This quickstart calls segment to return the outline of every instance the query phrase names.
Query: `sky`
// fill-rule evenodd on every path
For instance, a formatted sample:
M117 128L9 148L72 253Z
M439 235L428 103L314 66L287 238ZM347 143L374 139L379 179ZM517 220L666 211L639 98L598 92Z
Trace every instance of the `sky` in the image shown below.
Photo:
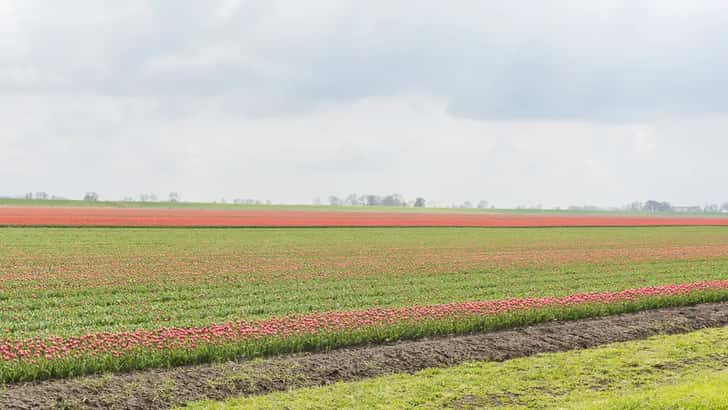
M551 1L251 0L0 0L0 196L42 191L75 199L90 190L109 200L152 192L163 198L174 190L186 201L212 201L253 198L282 203L310 203L314 198L353 193L400 193L409 198L420 196L441 204L486 200L498 207L591 205L614 206L652 198L685 205L728 201L728 10L728 1Z

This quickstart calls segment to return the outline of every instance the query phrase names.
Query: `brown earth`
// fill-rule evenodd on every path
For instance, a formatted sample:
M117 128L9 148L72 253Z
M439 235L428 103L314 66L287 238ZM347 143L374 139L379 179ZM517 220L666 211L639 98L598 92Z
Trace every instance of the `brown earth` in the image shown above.
M0 392L0 409L37 409L41 408L72 409L100 408L119 409L162 409L200 399L222 399L233 396L250 395L366 378L399 372L415 372L426 368L451 366L467 361L481 360L500 361L541 353L593 347L608 343L632 340L659 334L683 333L704 328L728 325L728 302L687 307L661 309L607 317L565 322L554 322L506 331L401 342L389 345L356 347L324 353L293 355L257 360L144 371L124 374L89 376L81 378L6 385Z

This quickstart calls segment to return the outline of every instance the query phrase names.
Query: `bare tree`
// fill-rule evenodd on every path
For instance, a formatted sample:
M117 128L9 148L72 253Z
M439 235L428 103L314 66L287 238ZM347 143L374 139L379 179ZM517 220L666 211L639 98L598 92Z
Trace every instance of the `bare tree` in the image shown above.
M178 192L170 192L169 195L169 202L176 203L180 201L180 196Z
M348 195L346 199L345 200L345 205L356 206L361 205L361 203L357 194L351 193L353 194Z
M86 201L90 201L94 202L99 200L99 195L95 192L88 192L84 195L83 200Z
M672 210L672 207L669 202L660 202L653 200L648 200L644 205L644 210L651 212L668 212Z
M720 209L720 207L716 204L709 204L704 206L704 212L709 213L717 213Z
M644 206L644 204L638 201L635 201L631 203L627 205L626 204L626 209L632 211L639 211L643 210Z
M388 195L382 199L381 204L385 206L405 206L406 202L402 195L398 194L391 194L389 195Z
M365 201L364 201L367 206L375 206L383 204L382 203L382 199L378 196L369 194L365 196Z
M329 205L334 206L339 206L343 205L343 201L341 199L334 195L330 195L332 196L329 196Z
M426 203L425 199L421 197L417 197L414 203L414 207L425 207Z

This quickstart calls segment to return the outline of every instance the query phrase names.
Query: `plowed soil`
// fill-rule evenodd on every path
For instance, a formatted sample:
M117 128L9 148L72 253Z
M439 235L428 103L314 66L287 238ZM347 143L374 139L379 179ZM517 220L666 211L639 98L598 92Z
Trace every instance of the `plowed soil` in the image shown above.
M330 211L246 210L162 209L29 207L0 207L0 226L83 226L214 227L389 227L438 226L461 227L567 227L590 226L697 226L728 225L728 218L714 217L691 217L592 215L538 215L514 214L445 213Z
M260 394L302 387L323 385L339 381L348 381L400 372L412 373L426 368L451 366L467 361L481 360L500 361L541 353L593 347L608 343L632 340L659 334L672 334L728 325L728 303L661 309L630 314L566 322L554 322L514 330L404 342L388 345L358 347L323 353L286 356L251 361L235 362L71 379L8 385L0 395L0 409L74 408L151 409L162 409L200 399L221 399L233 396Z

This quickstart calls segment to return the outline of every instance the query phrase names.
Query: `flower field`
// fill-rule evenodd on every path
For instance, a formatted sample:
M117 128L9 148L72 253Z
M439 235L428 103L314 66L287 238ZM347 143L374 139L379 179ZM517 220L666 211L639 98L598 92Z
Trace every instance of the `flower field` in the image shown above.
M91 372L138 369L149 367L181 365L206 361L315 350L326 350L338 347L408 338L498 329L556 319L568 319L629 312L643 309L728 300L728 280L724 280L632 289L616 292L577 294L560 297L522 298L503 300L453 303L440 305L334 312L273 318L251 322L238 322L187 328L169 328L115 332L101 332L65 338L55 336L0 341L0 373L6 382L70 376Z
M328 350L336 347L505 328L556 319L572 319L652 308L728 300L728 227L670 227L514 229L422 228L318 228L222 229L196 228L0 228L0 380L6 382L75 376L81 374L173 366L302 351Z
M531 214L459 212L447 213L441 212L343 211L318 210L314 211L257 209L163 209L48 207L0 207L0 226L116 226L141 227L145 226L168 227L361 227L412 227L416 226L469 227L549 227L594 226L728 226L728 217L631 216L603 214Z

